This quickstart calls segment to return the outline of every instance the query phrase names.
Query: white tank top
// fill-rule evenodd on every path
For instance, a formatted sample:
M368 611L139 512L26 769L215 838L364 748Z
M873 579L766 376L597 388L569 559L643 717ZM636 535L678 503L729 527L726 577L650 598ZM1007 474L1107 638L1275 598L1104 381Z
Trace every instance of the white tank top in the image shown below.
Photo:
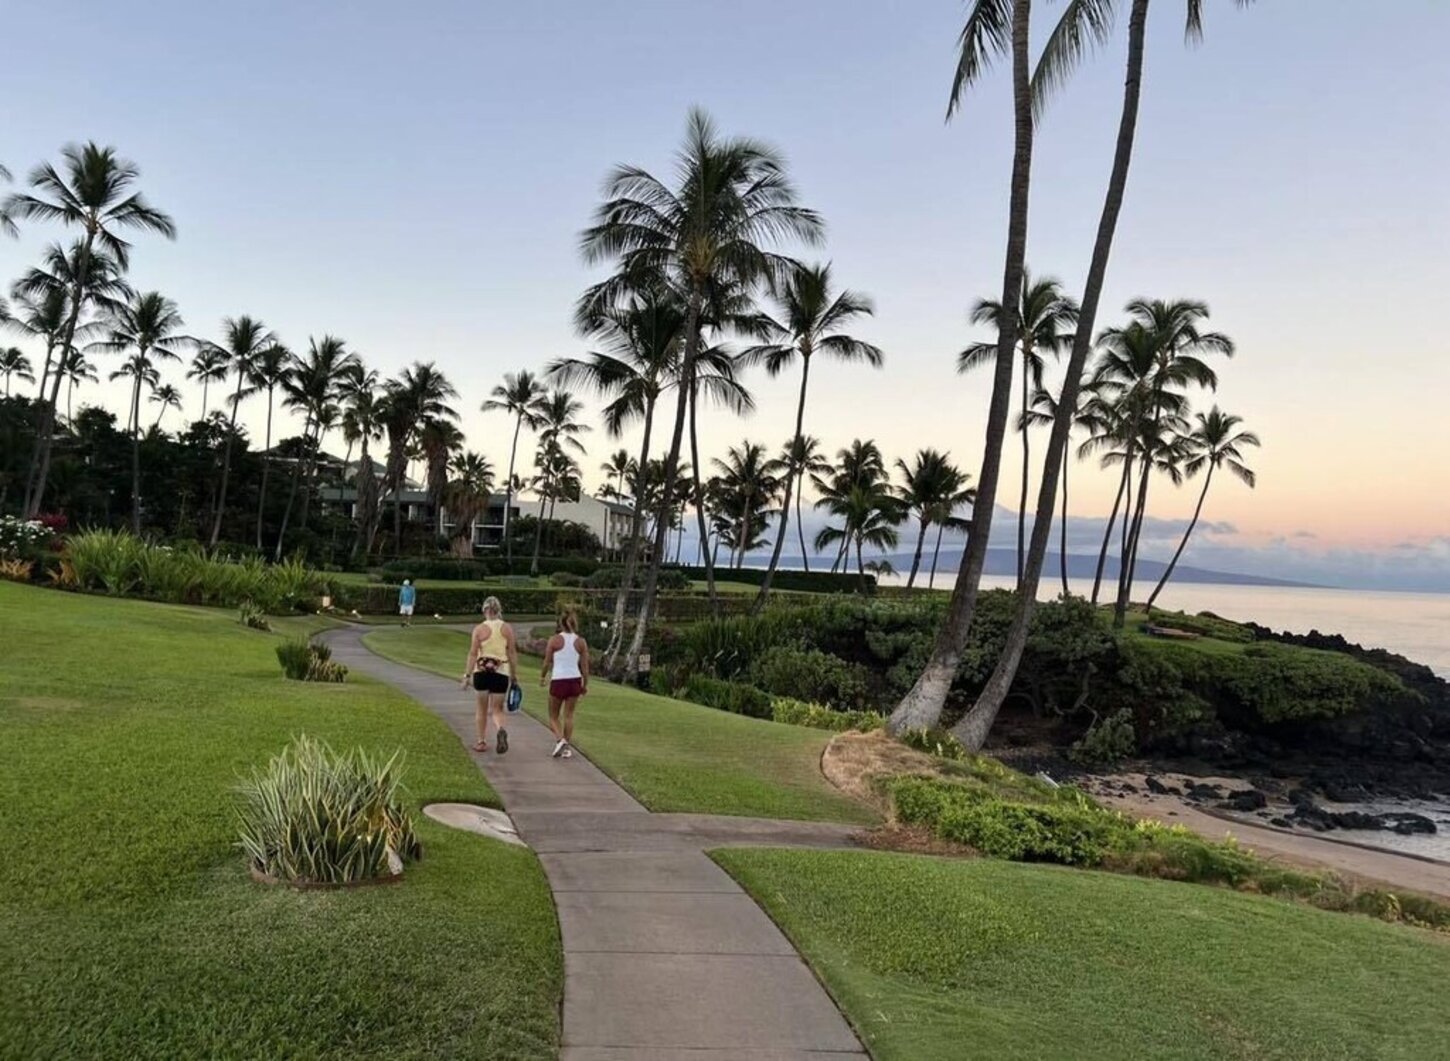
M565 632L561 634L564 644L553 654L551 680L564 680L581 678L580 657L576 643L578 634Z

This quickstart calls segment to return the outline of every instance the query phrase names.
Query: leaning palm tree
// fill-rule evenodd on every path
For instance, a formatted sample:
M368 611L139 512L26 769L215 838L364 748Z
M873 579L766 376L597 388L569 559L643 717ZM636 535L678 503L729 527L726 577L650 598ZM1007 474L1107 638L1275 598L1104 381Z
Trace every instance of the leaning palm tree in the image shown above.
M116 352L133 351L123 372L133 379L131 403L132 461L132 531L138 536L141 531L142 500L140 490L140 403L143 384L154 378L156 361L179 361L178 349L193 341L178 333L184 322L174 302L155 291L137 294L128 305L121 308L111 323L108 340L95 345L101 349Z
M27 355L17 347L0 348L0 373L4 376L5 395L8 399L11 395L11 381L13 376L23 382L34 383L35 379L32 363Z
M149 398L149 402L157 404L159 407L156 419L153 424L152 430L158 430L166 411L170 409L181 410L181 393L176 387L170 384L165 384L155 388Z
M769 248L786 237L817 243L823 227L817 214L799 205L779 154L755 140L722 138L705 112L692 109L674 183L667 183L636 166L618 166L605 183L605 199L582 238L584 257L592 263L613 259L620 267L616 287L608 281L594 292L596 301L611 303L619 289L638 290L645 278L654 278L678 293L686 311L679 375L687 384L678 391L672 437L665 458L664 497L673 496L704 320L714 291L748 289L763 278L782 275L786 262ZM662 519L657 525L637 623L623 668L633 678L654 603L668 526Z
M58 362L58 371L66 383L66 423L73 423L72 406L73 389L77 384L87 382L97 382L99 377L95 366L89 361L81 350L72 348L66 356Z
M156 232L173 239L176 227L167 215L152 207L134 187L140 172L134 164L117 156L115 149L91 143L63 147L61 169L46 163L35 168L27 180L33 191L9 195L0 206L0 221L9 226L17 219L51 221L80 229L74 272L76 282L69 294L69 316L57 348L65 352L73 345L81 311L93 300L87 285L95 276L90 259L98 252L114 263L114 275L128 268L130 245L120 234L127 229ZM26 501L25 514L31 518L40 511L47 481L59 382L56 378L49 396L43 396L43 422L33 463L33 483Z
M226 350L214 344L207 343L199 346L186 373L186 378L190 381L201 384L203 390L201 411L198 419L205 420L209 407L209 387L212 382L224 382L231 371L231 368Z
M287 348L279 343L275 343L259 352L249 369L249 386L267 394L267 410L264 446L262 456L262 475L259 489L256 525L256 548L261 551L263 544L264 516L271 459L271 440L276 391L279 387L285 389L290 380L296 358Z
M1058 519L1060 538L1059 543L1060 577L1063 596L1070 594L1068 570L1068 463L1064 460L1061 472L1061 509ZM1046 390L1040 388L1035 392L1030 408L1021 416L1022 426L1050 427L1055 420L1059 399ZM1092 430L1099 423L1100 415L1089 384L1078 391L1079 410L1073 420L1073 426L1082 426Z
M1065 456L1079 389L1096 327L1096 316L1127 182L1135 136L1141 88L1149 0L1132 0L1128 23L1127 58L1123 100L1112 165L1081 304L1077 330L1066 367L1058 417L1054 421L1040 483L1033 536L1011 628L996 667L975 704L953 730L969 748L980 749L1007 695L1027 640L1040 572L1050 533L1050 519L1040 518L1054 506L1059 471ZM1042 54L1031 85L1037 109L1067 80L1074 68L1094 43L1100 44L1109 37L1116 0L1081 0L1067 5ZM1186 17L1185 36L1191 43L1202 38L1202 0L1185 0ZM1248 0L1235 0L1242 7Z
M506 481L503 531L506 561L512 563L512 540L510 534L511 511L516 479L515 472L518 441L521 430L526 425L533 431L538 421L538 408L546 393L546 388L531 372L521 371L515 374L506 374L503 383L494 387L491 397L481 405L482 412L501 411L513 417L515 422L510 450L509 468Z
M1026 541L1025 532L1031 465L1029 427L1039 422L1028 416L1032 393L1042 389L1046 356L1056 357L1069 347L1078 312L1078 305L1063 292L1061 281L1051 277L1034 278L1024 268L1020 298L1013 308L1017 319L1018 346L1022 368L1021 403L1017 424L1022 446L1022 469L1017 531L1017 577L1020 584L1025 562ZM958 355L957 371L964 372L995 361L997 342L975 342ZM974 305L970 319L973 324L989 326L1000 331L1004 317L1002 302L983 298Z
M762 361L769 375L775 377L799 359L801 371L793 440L801 440L812 357L816 354L843 362L862 362L877 368L884 362L881 350L842 331L854 322L874 312L870 299L851 290L833 291L830 265L798 265L791 268L783 284L773 292L779 320L762 313L757 316L755 332L767 342L744 351L743 358ZM753 607L758 611L765 605L787 534L792 493L799 487L795 478L787 476L783 484L783 497L774 548Z
M1008 314L999 330L978 487L972 511L972 531L965 548L948 611L922 673L888 719L892 733L936 726L961 659L980 587L997 496L1002 451L1008 426L1018 324L1016 314ZM1008 204L1008 225L1000 303L1009 306L1019 297L1024 274L1034 126L1030 80L1030 0L973 0L958 42L958 60L948 106L948 118L955 112L968 90L979 82L994 58L1010 54L1014 140Z
M64 331L68 315L66 285L59 283L47 285L41 290L29 295L21 293L23 282L16 284L17 310L7 323L43 344L45 352L37 395L42 399L47 392L58 343Z
M219 539L227 498L233 442L236 435L236 421L240 403L249 393L247 386L252 374L252 367L263 352L277 344L277 337L259 320L244 315L237 318L224 318L222 340L218 347L222 352L228 369L236 375L236 383L230 402L230 413L225 442L221 476L216 503L216 508L208 545L214 549Z
M1147 608L1150 613L1157 598L1169 580L1199 519L1215 470L1224 467L1252 490L1256 484L1256 475L1244 462L1244 448L1262 445L1256 433L1240 430L1242 418L1222 412L1215 404L1208 413L1195 414L1196 426L1183 440L1186 456L1183 473L1190 477L1205 469L1206 473L1193 515L1174 554L1147 602Z
M971 475L953 467L953 473L944 487L941 499L929 514L929 518L936 528L931 565L928 572L927 588L933 590L944 533L949 530L955 533L968 533L971 528L971 520L957 515L960 509L971 506L975 501L976 489L968 485Z

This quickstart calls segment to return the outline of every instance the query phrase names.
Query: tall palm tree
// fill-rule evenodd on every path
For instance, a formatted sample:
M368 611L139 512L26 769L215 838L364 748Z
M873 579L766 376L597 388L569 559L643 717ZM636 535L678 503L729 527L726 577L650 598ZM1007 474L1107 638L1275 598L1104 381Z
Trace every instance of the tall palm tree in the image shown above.
M32 363L27 355L17 347L0 348L0 373L4 376L5 394L7 398L11 396L11 385L12 375L23 382L34 383L35 379Z
M47 162L35 168L27 178L32 192L13 193L0 204L0 218L7 227L17 219L57 222L80 229L73 269L74 284L69 294L69 316L57 348L65 352L73 345L80 314L93 298L87 287L97 276L90 259L98 251L108 259L112 277L128 268L130 244L120 235L123 230L152 231L174 239L175 225L167 215L152 207L135 187L140 172L134 164L117 156L115 149L91 143L63 147L60 170ZM48 396L43 396L43 420L33 463L33 482L26 500L25 516L37 516L43 501L48 475L59 381L57 377Z
M259 352L249 369L249 385L267 394L267 410L261 481L259 491L256 525L256 546L259 551L263 548L264 516L271 459L271 449L272 427L276 392L279 387L285 389L290 380L296 358L285 346L275 343Z
M224 382L230 372L230 365L226 350L214 344L207 343L199 346L186 373L186 378L190 381L200 383L203 390L202 405L199 419L205 419L209 408L209 387L212 382Z
M795 238L812 244L821 238L822 224L817 214L799 205L780 156L772 149L751 139L721 137L704 111L691 110L673 187L637 166L619 166L606 181L605 198L581 241L585 259L592 263L613 259L620 265L619 286L636 291L642 278L653 277L680 294L686 313L679 376L688 384L679 390L671 441L666 453L664 496L673 495L697 357L701 348L701 327L714 291L748 289L764 277L781 275L785 261L768 248L782 239ZM623 668L633 678L656 594L668 527L663 519L657 526L639 616ZM602 302L616 301L607 281L597 294Z
M798 435L789 440L780 458L787 468L786 474L794 479L796 486L794 494L795 514L803 571L810 572L809 557L802 514L802 501L806 476L817 477L829 472L833 466L820 450L820 439L809 435Z
M907 583L908 589L913 586L920 569L928 530L934 523L943 530L954 517L955 509L970 498L975 492L965 488L966 476L951 462L946 454L930 448L918 451L911 465L898 458L895 465L902 475L904 486L898 491L901 502L918 523L918 535ZM940 547L940 532L937 539L937 552Z
M841 527L829 525L817 534L814 546L819 549L838 543L847 555L854 551L861 592L865 592L867 587L863 548L868 545L882 550L896 547L899 541L898 527L906 517L905 509L886 480L873 483L857 483L838 496L824 496L815 504L841 520Z
M68 316L66 285L59 283L46 284L41 290L29 295L22 293L23 281L15 286L18 309L7 323L44 344L45 353L37 396L42 399L47 392L57 345L64 330Z
M132 531L139 536L141 530L140 457L140 403L143 384L154 379L156 361L179 361L178 348L193 341L178 333L184 322L174 302L155 291L137 294L130 303L122 307L111 321L108 340L97 344L98 348L115 352L134 351L122 372L133 379L131 403L132 463Z
M487 459L472 450L454 456L450 466L453 476L448 483L445 492L445 502L453 527L450 538L455 554L463 558L473 557L472 526L479 516L486 512L494 487L494 471Z
M1017 318L1018 346L1022 367L1021 404L1017 425L1022 445L1022 470L1017 533L1017 577L1020 584L1025 562L1025 521L1030 483L1030 451L1029 428L1038 422L1028 416L1032 393L1042 388L1047 354L1055 358L1069 347L1078 312L1078 304L1063 292L1061 281L1053 277L1034 277L1024 268L1020 298L1014 309ZM995 361L997 342L978 342L970 345L958 355L958 372L964 372ZM1000 331L1004 315L1001 301L982 299L974 305L970 319L973 324L990 326Z
M948 611L922 673L891 715L888 726L895 733L937 725L965 646L984 567L997 496L1001 456L1008 424L1018 325L1016 314L1008 314L998 332L996 360L984 436L983 456L972 514L972 531L966 544ZM1031 0L973 0L958 42L958 61L948 105L948 118L956 111L967 91L981 79L993 59L1010 54L1014 143L1009 192L1008 225L1000 303L1009 306L1019 297L1024 273L1034 129L1029 52Z
M844 505L850 492L854 487L861 486L874 490L888 488L888 479L884 458L875 441L855 439L849 446L837 451L836 462L828 466L829 476L823 473L812 477L812 482L819 496L814 508L835 510ZM849 543L846 539L834 539L838 545L837 557L830 570L834 571L846 560Z
M57 370L66 382L66 423L73 423L72 408L72 398L75 385L85 382L98 382L97 368L89 361L81 350L72 347L67 356L59 361Z
M801 371L793 440L803 438L804 416L812 358L816 353L843 362L863 362L877 368L884 362L880 348L844 333L843 329L874 311L869 299L851 290L833 291L830 264L799 264L790 269L783 284L772 292L779 320L763 313L757 316L755 331L766 342L743 352L746 359L762 361L769 375L775 377L799 359ZM792 493L797 487L796 480L788 476L783 483L783 496L774 549L753 607L758 611L765 605L787 534Z
M1060 577L1063 596L1070 594L1068 570L1068 463L1064 460L1061 472L1061 508L1058 520L1060 537L1059 542ZM1030 407L1021 418L1026 426L1049 427L1055 422L1059 399L1046 390L1039 388L1035 393ZM1082 426L1091 430L1099 422L1100 414L1089 384L1078 391L1079 410L1073 420L1073 427Z
M259 320L244 315L239 317L223 319L221 349L227 368L237 377L230 403L230 412L223 457L222 471L208 546L215 548L219 538L227 497L233 443L236 433L236 422L240 402L251 393L247 388L253 365L263 351L278 344L277 337Z
M764 446L747 440L737 447L730 446L724 459L714 458L711 463L719 470L719 495L724 503L723 512L733 523L732 566L740 568L756 537L755 530L757 522L764 524L766 507L784 485L782 474L786 469L779 460L768 458Z
M1012 623L998 663L976 703L953 730L969 748L980 749L1008 693L1027 640L1037 585L1050 531L1050 521L1039 518L1054 505L1059 471L1065 455L1080 387L1096 325L1096 317L1126 186L1133 151L1140 98L1149 0L1132 0L1128 23L1127 57L1123 100L1112 165L1081 304L1078 325L1065 373L1058 417L1054 421L1040 483L1033 537ZM1042 52L1032 85L1038 110L1054 91L1062 86L1087 50L1109 38L1116 0L1083 0L1068 4ZM1202 0L1185 0L1185 37L1192 43L1202 38ZM1242 7L1249 0L1235 0Z
M384 497L393 497L393 548L399 548L402 532L402 506L398 496L404 480L409 454L423 426L430 421L456 421L458 413L449 403L458 397L457 390L433 362L415 362L396 378L385 383L385 402L380 419L389 439L382 488ZM368 530L365 549L371 553L383 511L380 505Z
M538 407L547 392L544 384L529 371L521 371L515 374L506 374L503 384L493 387L492 396L481 405L482 412L502 411L513 417L515 422L511 445L506 487L503 531L506 559L509 564L512 560L512 540L510 534L511 511L516 479L515 470L517 449L520 431L525 425L534 431L538 420Z
M122 367L109 373L107 379L112 382L124 379L131 379L137 387L154 388L160 384L160 371L149 359L133 355L122 362ZM128 401L125 429L128 435L139 430L139 410Z
M543 503L560 497L562 480L578 473L569 450L583 454L585 449L578 436L591 429L578 420L584 409L583 404L563 390L554 390L538 404L537 422L540 439L539 454L536 460L539 472L536 482L541 502L530 571L532 575L537 576L545 520Z
M157 417L153 424L152 430L158 429L166 411L170 409L181 410L181 395L179 390L171 384L165 384L155 388L150 396L149 401L159 405Z
M624 449L619 449L610 455L609 459L600 464L600 471L604 473L606 478L605 484L600 491L601 496L617 499L628 496L625 491L635 477L637 473L637 461Z
M76 240L68 249L55 244L48 247L40 264L27 271L14 285L15 296L37 311L23 318L28 330L45 340L47 364L102 329L100 322L116 314L133 294L121 277L121 266L100 248L87 248L85 240ZM35 440L27 481L24 511L40 507L49 471L60 382L47 367L42 374L49 380L40 397ZM62 316L57 330L50 317L56 311ZM92 319L83 324L79 317L88 313ZM74 298L79 298L79 311L71 307Z
M1208 413L1195 413L1196 426L1183 440L1185 453L1184 474L1191 477L1206 468L1206 473L1193 515L1173 556L1146 603L1150 615L1154 604L1170 578L1199 519L1215 470L1224 467L1252 490L1256 484L1256 475L1244 462L1244 448L1262 445L1256 433L1240 430L1242 418L1222 412L1215 404Z
M956 533L968 533L972 527L970 519L956 515L961 508L971 506L975 501L976 489L968 485L971 475L953 467L953 473L943 490L941 499L929 514L930 520L936 528L931 565L928 573L927 588L933 590L944 532L949 529Z
M290 518L299 489L304 481L310 486L324 424L335 411L335 403L343 381L361 367L356 356L349 352L343 339L330 335L310 338L307 354L294 358L287 377L281 384L285 394L284 405L303 412L302 449L295 462L290 490L279 528L273 554L274 560L280 560L283 554ZM305 531L307 518L303 515L302 526Z
M382 439L384 432L382 420L385 401L379 390L379 377L375 370L362 370L344 378L339 389L339 400L341 404L341 427L348 450L344 460L344 480L347 479L353 447L359 447L359 459L352 477L355 491L354 520L356 527L352 549L355 558L363 548L366 529L371 523L378 504L378 479L370 453L371 444Z
M444 496L448 483L448 474L455 454L462 449L464 442L463 432L455 424L444 418L436 417L424 421L418 433L417 445L424 464L425 474L425 488L433 516L435 533L441 534Z

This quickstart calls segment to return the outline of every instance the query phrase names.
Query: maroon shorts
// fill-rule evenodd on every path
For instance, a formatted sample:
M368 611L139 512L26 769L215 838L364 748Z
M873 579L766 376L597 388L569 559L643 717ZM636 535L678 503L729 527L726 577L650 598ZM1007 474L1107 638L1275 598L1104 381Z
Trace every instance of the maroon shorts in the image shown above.
M555 679L550 682L549 693L552 698L562 701L578 698L582 694L583 683L581 678L570 678L566 679Z

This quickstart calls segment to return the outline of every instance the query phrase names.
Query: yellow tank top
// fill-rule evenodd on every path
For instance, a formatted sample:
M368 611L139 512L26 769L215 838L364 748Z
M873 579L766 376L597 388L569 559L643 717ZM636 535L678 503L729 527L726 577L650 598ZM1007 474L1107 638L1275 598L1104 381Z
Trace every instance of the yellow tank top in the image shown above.
M485 620L481 625L488 633L480 642L478 656L479 660L489 659L497 661L498 665L496 671L509 676L507 641L503 633L504 622L500 620Z

